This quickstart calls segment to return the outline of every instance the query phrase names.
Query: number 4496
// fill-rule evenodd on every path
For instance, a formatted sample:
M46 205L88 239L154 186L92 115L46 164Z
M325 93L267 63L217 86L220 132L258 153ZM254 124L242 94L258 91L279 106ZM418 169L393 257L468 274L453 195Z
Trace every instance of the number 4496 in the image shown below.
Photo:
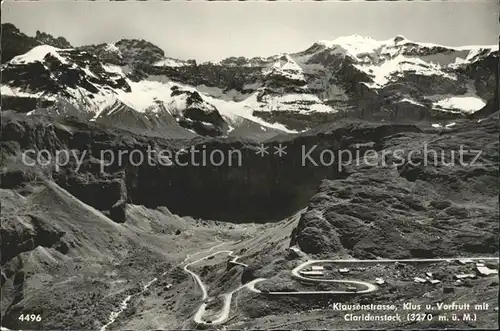
M40 322L42 319L40 314L34 315L36 314L21 314L18 319L19 320L25 322Z

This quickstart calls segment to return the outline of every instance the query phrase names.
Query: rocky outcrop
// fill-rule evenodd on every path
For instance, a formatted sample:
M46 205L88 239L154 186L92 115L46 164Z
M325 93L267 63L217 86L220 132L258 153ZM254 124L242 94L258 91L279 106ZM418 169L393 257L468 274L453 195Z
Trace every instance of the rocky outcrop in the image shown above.
M41 109L45 100L52 103L59 98L70 100L79 110L82 114L95 111L87 100L95 99L94 94L98 94L101 89L115 89L125 91L130 91L130 87L123 76L104 69L99 59L92 55L72 50L59 50L46 46L40 46L32 50L31 56L43 54L40 59L31 61L20 60L20 63L8 63L2 66L2 80L9 83L10 89L28 89L29 93L21 95L21 99L31 99L36 107L30 106L25 102L7 102L8 110L15 110L21 112L29 112L37 107ZM7 93L7 100L17 98L15 91L12 96ZM93 74L87 74L90 69ZM4 100L4 94L1 99Z
M500 81L500 66L497 58L496 62L492 60L492 70L494 73L495 80L492 87L493 93L493 97L489 99L486 105L482 109L468 116L471 118L479 118L486 117L496 112L500 111L499 99ZM495 67L496 64L496 69Z
M63 37L54 37L51 35L47 33L39 31L36 31L35 39L41 44L49 45L57 48L66 49L73 48L73 46Z
M262 78L262 67L250 67L244 66L240 67L232 66L227 66L210 63L203 63L189 62L189 65L175 67L163 66L146 66L142 69L146 74L155 75L163 75L168 77L175 81L193 86L204 85L219 88L226 91L235 90L244 93L252 93L256 88L251 86Z
M142 39L122 39L115 43L106 43L95 45L90 45L78 47L77 50L88 52L99 58L104 62L119 65L130 65L137 66L140 68L154 63L164 58L164 51L152 43Z
M66 176L58 175L57 178L58 183L69 192L85 203L103 212L113 220L118 223L124 223L126 214L125 209L127 200L127 192L124 180L119 178L115 179L96 179L92 180L84 179L80 177L72 175Z
M69 249L68 243L63 240L64 232L46 218L39 214L40 206L25 206L16 210L9 209L11 199L22 199L22 197L17 196L13 193L6 191L2 191L2 199L6 203L5 209L2 213L2 226L0 230L1 238L1 264L3 265L14 257L24 252L30 251L39 246L53 248L63 254L67 253Z
M19 29L10 23L3 23L1 26L1 31L2 35L1 42L1 62L5 63L10 60L14 57L18 55L23 54L27 52L31 49L39 44L35 39L24 34L19 31Z
M207 136L213 136L213 137L225 135L228 129L228 126L216 108L203 100L203 99L198 92L181 91L175 90L173 94L186 94L186 100L185 107L176 111L175 112L178 123L185 128L190 129L200 134Z

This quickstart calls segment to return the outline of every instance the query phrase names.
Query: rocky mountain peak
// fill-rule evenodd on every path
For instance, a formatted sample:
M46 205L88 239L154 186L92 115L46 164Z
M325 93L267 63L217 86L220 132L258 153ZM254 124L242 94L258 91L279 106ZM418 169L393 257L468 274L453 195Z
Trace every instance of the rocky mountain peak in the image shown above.
M1 25L2 33L7 33L12 36L15 35L25 35L20 32L20 31L14 24L10 23L2 23Z
M406 38L405 37L401 35L396 35L398 36L394 37L394 41L396 44L402 42L406 40Z
M39 42L33 38L28 36L23 33L16 27L10 23L3 23L1 26L1 31L2 35L1 42L1 50L2 64L8 61L17 55L24 54L32 48L39 44Z
M24 54L29 51L34 47L38 45L46 45L58 48L72 48L73 46L63 37L55 37L45 32L37 31L35 37L30 37L23 33L14 25L10 23L3 23L1 26L2 36L1 40L2 64L10 60L14 57L18 55Z
M163 50L154 44L143 39L122 39L114 43L105 43L94 45L87 45L78 48L89 52L101 59L104 62L116 65L131 65L138 66L151 65L165 59L165 54Z
M203 100L199 93L197 92L191 92L193 93L189 93L189 95L187 99L188 103L194 103L203 102Z
M164 51L159 47L150 42L143 39L122 39L114 44L119 50L126 61L131 63L138 62L146 63L151 64L161 60L165 57Z

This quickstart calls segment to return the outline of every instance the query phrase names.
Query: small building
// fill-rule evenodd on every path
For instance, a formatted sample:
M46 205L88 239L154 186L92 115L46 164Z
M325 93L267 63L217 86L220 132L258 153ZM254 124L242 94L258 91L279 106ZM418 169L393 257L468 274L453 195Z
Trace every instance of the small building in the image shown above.
M468 278L472 279L476 278L476 275L471 273L469 274L460 274L453 276L458 280L466 279Z
M344 274L349 272L349 269L347 268L340 268L342 269L338 269L339 274L340 273L344 273Z
M469 263L473 263L473 260L469 259L459 259L456 261L460 264L464 265Z
M477 265L476 268L478 272L481 276L487 276L491 275L498 274L498 270L493 269L489 269L489 268L483 265L481 266Z
M436 284L441 283L441 281L440 280L432 279L428 281L430 282L430 283L435 285Z
M313 265L312 267L311 265L311 270L314 271L322 271L324 270L324 266L317 265Z
M294 246L287 248L287 255L288 259L295 259L303 257L305 258L306 256L307 255L298 248L299 247Z
M385 280L382 278L375 278L375 283L379 285L381 285L385 284Z
M427 281L426 279L418 277L415 277L414 280L414 282L419 283L426 283Z
M316 270L312 271L300 271L300 274L304 276L319 277L324 275L324 272L319 270Z

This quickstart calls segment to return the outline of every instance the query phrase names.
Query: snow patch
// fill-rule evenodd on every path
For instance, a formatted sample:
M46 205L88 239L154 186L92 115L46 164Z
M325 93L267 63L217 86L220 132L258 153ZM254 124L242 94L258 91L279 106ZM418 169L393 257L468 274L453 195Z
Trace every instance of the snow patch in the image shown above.
M114 65L110 64L103 64L102 66L104 70L108 72L108 73L119 74L124 77L126 77L124 76L132 71L131 67L127 65L123 66Z
M284 125L276 123L269 123L258 117L253 115L254 108L252 105L256 103L256 93L245 100L240 102L229 101L225 101L220 99L209 97L205 97L205 99L216 107L221 115L233 123L237 123L241 122L241 119L246 119L256 123L262 126L268 127L280 130L285 132L292 133L297 133L297 131L288 129Z
M267 76L272 75L278 75L292 80L305 81L305 77L302 69L289 55L285 55L281 57L280 56L279 60L274 63L270 68L263 70L263 74Z
M478 97L470 96L456 96L450 97L433 103L433 106L436 107L449 110L459 110L471 113L479 110L485 106L486 102L482 99Z
M353 65L358 69L363 71L373 78L373 84L366 84L370 87L381 87L387 84L392 78L410 71L420 75L431 76L441 76L448 79L457 80L457 76L443 72L438 64L432 63L428 63L419 58L411 57L406 57L402 55L399 55L394 58L386 61L378 65Z
M382 47L388 41L378 41L373 39L369 37L365 37L358 35L348 36L340 37L334 40L329 41L325 40L318 41L317 43L326 47L339 50L340 52L355 58L357 58L362 55L373 52L377 49Z
M122 55L121 52L117 46L113 43L108 43L105 48L106 51L112 52L120 55L120 56Z
M94 78L99 78L87 67L81 67L85 74Z
M43 97L43 99L51 101L55 101L56 100L55 96L46 94L46 92L33 92L27 91L17 87L12 87L8 85L2 84L1 83L0 90L1 95L6 96L18 97L31 98L38 98L36 99Z
M172 83L164 83L156 81L147 80L143 80L139 82L133 82L127 79L127 82L131 88L131 92L118 91L118 98L128 106L140 112L144 112L149 107L154 104L155 101L162 101L166 103L172 100L171 94L172 92L171 87L175 85Z
M332 113L336 111L329 106L325 105L316 95L304 93L303 94L295 93L290 94L274 95L272 94L263 96L261 102L257 102L257 98L248 98L247 105L252 106L254 110L265 111L288 111L306 114L312 112L328 112Z
M62 64L69 64L66 60L57 53L60 49L52 46L46 45L41 45L35 47L26 53L15 57L10 60L8 63L16 65L32 63L37 62L43 62L45 57L50 54L59 60Z
M409 98L404 98L399 101L401 102L405 102L416 105L424 107L424 105L423 104L418 102L413 99Z
M132 92L117 91L117 98L125 104L134 109L140 112L144 112L149 107L156 102L162 102L166 105L168 112L175 113L186 108L187 95L185 93L174 96L171 96L172 92L171 87L176 86L181 90L189 92L198 92L194 87L173 82L167 80L161 81L151 80L155 78L150 76L148 79L137 82L133 82L127 79L128 84L131 86ZM244 100L239 102L217 98L199 93L206 104L215 106L221 115L232 124L240 123L242 119L247 119L264 126L292 133L296 133L296 131L287 129L284 125L278 124L272 124L252 115L254 109L251 105L256 103L256 98L255 94Z
M164 59L156 62L152 65L159 67L178 67L187 66L190 64L186 61L179 60L177 59L170 58L166 58Z

